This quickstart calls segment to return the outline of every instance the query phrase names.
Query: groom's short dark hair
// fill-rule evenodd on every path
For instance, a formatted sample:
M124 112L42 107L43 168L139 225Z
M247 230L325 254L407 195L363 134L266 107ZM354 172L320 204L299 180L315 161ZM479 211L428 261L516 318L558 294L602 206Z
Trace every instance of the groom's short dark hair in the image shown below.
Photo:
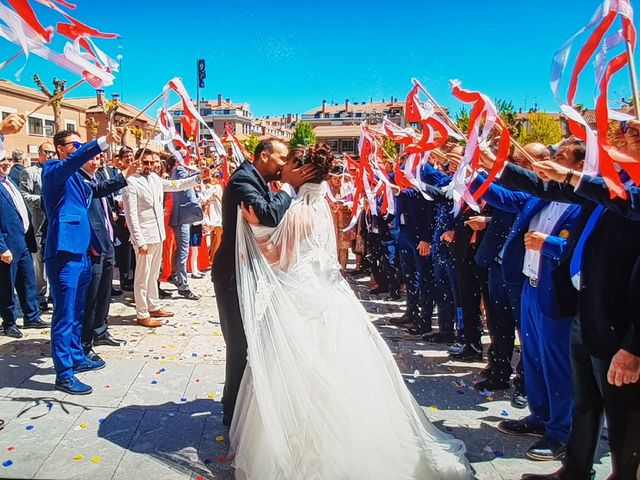
M268 153L272 153L274 150L274 145L278 143L284 144L284 141L274 138L269 138L260 141L256 148L254 152L254 159L259 158L261 153L266 151Z

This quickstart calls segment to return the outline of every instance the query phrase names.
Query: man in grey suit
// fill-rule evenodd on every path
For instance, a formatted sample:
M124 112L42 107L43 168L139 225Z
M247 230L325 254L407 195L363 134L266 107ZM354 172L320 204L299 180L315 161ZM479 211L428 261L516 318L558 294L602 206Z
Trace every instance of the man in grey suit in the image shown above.
M176 252L173 259L173 263L172 274L169 281L178 287L178 293L184 297L191 300L198 300L200 297L191 291L188 283L186 265L188 256L190 241L190 224L202 219L202 211L200 207L200 218L193 218L199 207L193 188L186 189L188 190L177 192L172 192L173 202L169 223L174 233L176 244ZM176 163L172 166L170 179L175 180L179 180L187 178L191 176L187 169L183 165Z
M46 220L45 213L41 203L42 167L47 161L55 157L56 154L54 146L49 142L44 142L39 146L38 153L38 163L23 169L20 175L19 184L19 189L31 213L38 251L33 253L33 257L36 277L37 300L42 311L48 310L47 281L41 248L42 248L42 238L43 234L42 227Z

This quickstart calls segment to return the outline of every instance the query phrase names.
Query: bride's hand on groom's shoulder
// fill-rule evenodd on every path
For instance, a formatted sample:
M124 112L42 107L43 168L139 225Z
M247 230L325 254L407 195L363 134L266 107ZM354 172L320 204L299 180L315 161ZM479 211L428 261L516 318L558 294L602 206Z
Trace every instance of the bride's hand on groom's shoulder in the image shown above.
M247 208L243 201L241 204L241 209L242 215L246 222L253 225L259 224L260 222L252 207L250 206Z
M281 170L281 181L290 185L296 189L308 181L311 180L317 176L317 171L315 167L311 165L305 165L301 167L297 167L291 162L286 163Z

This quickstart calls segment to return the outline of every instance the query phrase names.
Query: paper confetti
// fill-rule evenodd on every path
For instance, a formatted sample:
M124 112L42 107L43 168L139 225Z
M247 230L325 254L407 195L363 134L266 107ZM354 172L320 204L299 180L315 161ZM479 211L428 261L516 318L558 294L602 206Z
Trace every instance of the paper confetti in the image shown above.
M510 415L509 414L506 410L502 410L501 415L502 416L506 417Z
M94 456L89 460L93 463L99 463L101 461L101 457L97 456Z
M157 384L158 383L157 380L152 380L150 383L153 385Z
M215 441L221 443L219 442L224 442L225 437L223 435L219 435L215 437Z
M84 459L84 455L82 454L78 454L74 456L73 459L77 461L80 460Z
M80 426L82 429L86 429L87 427L87 423L81 423Z
M2 463L3 468L4 467L7 468L12 466L14 461L8 460Z
M215 399L215 394L213 393L209 393L208 396L209 399Z
M417 370L414 370L413 375L414 378L418 378L418 377L420 374L419 370L415 369Z
M11 446L7 448L7 451L11 452L15 450L15 447Z
M109 389L110 387L110 385L106 384L108 385L104 385L105 390L106 389Z
M24 428L29 431L34 429L34 426L33 425L29 425Z
M428 408L433 411L437 411L438 409L438 407L434 405L432 405Z

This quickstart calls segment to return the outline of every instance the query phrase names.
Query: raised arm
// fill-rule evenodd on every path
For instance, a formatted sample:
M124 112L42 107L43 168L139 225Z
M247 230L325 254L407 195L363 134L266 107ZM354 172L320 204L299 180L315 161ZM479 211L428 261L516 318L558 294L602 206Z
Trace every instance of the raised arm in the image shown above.
M123 174L119 174L113 178L102 181L95 185L91 184L92 192L94 198L100 198L105 197L127 186L127 181Z

